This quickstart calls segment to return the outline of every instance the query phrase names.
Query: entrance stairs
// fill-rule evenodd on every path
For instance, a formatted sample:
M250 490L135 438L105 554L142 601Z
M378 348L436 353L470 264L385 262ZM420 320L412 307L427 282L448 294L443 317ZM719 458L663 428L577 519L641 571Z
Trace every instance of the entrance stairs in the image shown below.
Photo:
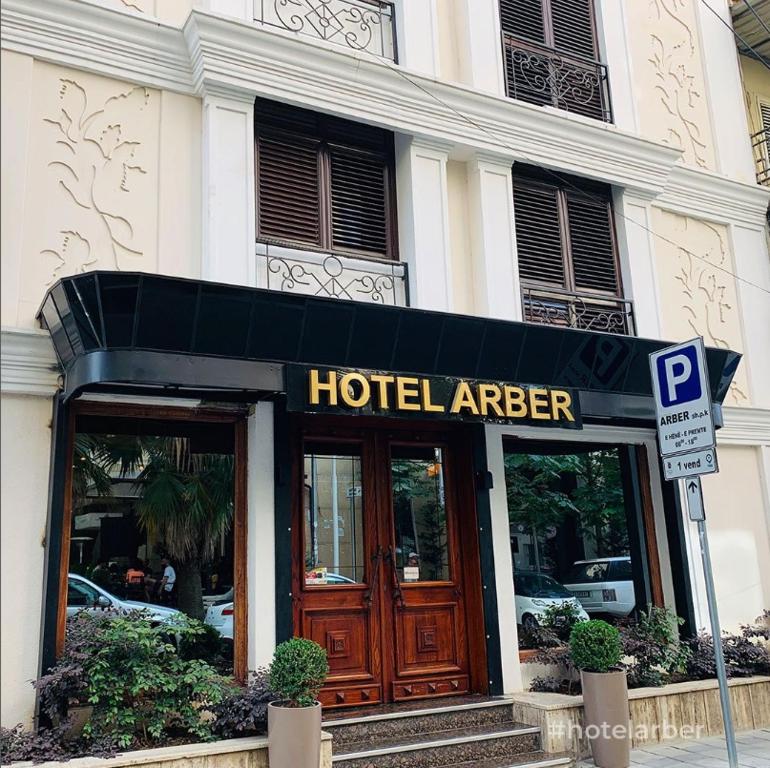
M571 757L548 755L541 750L540 729L512 721L512 702L504 697L465 696L431 701L415 702L325 713L322 729L333 736L333 768L567 768L574 764Z

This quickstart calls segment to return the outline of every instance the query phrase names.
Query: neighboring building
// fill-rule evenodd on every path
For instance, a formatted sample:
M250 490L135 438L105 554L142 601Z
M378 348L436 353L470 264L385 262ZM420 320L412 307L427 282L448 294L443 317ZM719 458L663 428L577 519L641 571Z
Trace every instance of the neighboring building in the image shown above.
M764 99L770 94L770 71L738 54L731 32L698 0L347 0L272 2L264 0L2 0L2 724L31 720L35 699L29 681L54 658L63 636L69 573L157 558L157 541L136 527L131 488L99 497L72 466L83 436L180 436L201 453L234 458L233 529L204 578L210 595L231 586L235 673L267 663L277 640L303 633L327 646L333 675L322 695L325 706L389 702L468 692L511 692L522 688L512 562L545 571L567 584L576 560L630 562L636 606L665 603L685 618L690 632L708 625L697 538L674 483L663 481L657 453L647 355L668 341L705 337L714 399L725 425L718 432L720 473L703 479L722 624L732 629L770 608L770 266L765 228L770 189L755 182ZM590 526L524 493L545 457L568 457L548 493L573 495L597 514ZM611 477L614 505L592 503ZM727 0L709 2L729 25Z

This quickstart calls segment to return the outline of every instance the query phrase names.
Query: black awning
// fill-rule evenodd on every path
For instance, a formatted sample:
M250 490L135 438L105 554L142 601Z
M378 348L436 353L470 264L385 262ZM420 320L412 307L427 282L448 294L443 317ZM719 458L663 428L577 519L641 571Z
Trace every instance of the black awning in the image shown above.
M629 403L649 400L651 394L648 354L665 346L666 342L532 324L324 298L148 274L99 271L60 279L48 292L37 317L50 332L65 375L67 396L100 384L149 385L187 389L248 392L281 391L283 363L380 370L533 384L579 389L592 404L624 395ZM741 356L731 350L707 348L712 397L715 403L722 403ZM648 402L643 416L650 418Z

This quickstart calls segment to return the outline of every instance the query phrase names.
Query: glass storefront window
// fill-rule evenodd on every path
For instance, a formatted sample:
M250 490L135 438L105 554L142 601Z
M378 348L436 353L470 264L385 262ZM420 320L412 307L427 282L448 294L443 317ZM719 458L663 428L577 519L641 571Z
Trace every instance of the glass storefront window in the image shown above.
M359 445L336 444L319 442L305 444L304 467L304 499L305 585L310 586L328 586L365 582L364 534L362 521L363 509L363 494L361 449Z
M206 659L225 675L233 672L234 606L234 442L232 425L145 421L122 417L106 418L80 416L74 446L72 477L72 506L66 614L72 617L80 611L145 611L152 620L165 621L174 609L203 622L211 639L205 647Z
M402 446L394 445L391 454L391 470L395 535L396 566L399 570L399 576L402 582L448 581L450 577L449 567L443 450L439 447L421 446Z
M563 623L590 617L616 621L628 617L636 607L628 523L629 506L625 497L619 448L571 449L567 446L549 446L540 452L508 451L505 456L506 482L517 615L517 622L524 628L520 633L520 648L538 645L537 628L556 629L558 635L567 636Z

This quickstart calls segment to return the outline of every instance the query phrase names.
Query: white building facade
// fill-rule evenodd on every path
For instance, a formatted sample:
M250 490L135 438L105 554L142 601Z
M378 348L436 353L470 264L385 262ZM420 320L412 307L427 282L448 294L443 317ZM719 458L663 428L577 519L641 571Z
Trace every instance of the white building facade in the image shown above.
M630 385L647 371L618 338L674 342L700 336L725 368L711 371L724 425L718 432L719 474L703 479L722 624L732 630L770 608L770 267L766 226L770 188L757 185L735 41L703 2L607 0L575 4L577 17L564 21L537 0L289 0L2 0L2 498L3 726L31 721L35 703L30 682L53 656L65 602L61 586L72 541L61 543L67 455L77 404L192 410L225 402L244 426L244 519L240 570L242 668L267 664L277 640L294 633L315 635L312 622L327 609L320 598L299 598L291 562L302 555L290 499L291 429L280 397L287 389L277 363L518 383L580 393L582 431L494 417L457 437L456 474L471 478L457 491L455 540L479 539L471 557L452 553L466 603L442 615L443 592L420 595L426 609L409 626L408 611L381 612L377 631L416 635L416 653L374 670L358 649L353 613L369 628L376 560L349 615L318 629L357 674L339 672L329 705L407 699L407 688L509 693L522 689L504 461L505 447L523 442L615 446L627 453L639 514L637 592L688 617L693 629L708 626L697 538L673 484L662 480L646 394ZM261 354L263 382L232 397L207 396L183 378L131 375L90 368L56 294L57 281L98 272L165 276L270 291L273 303L303 301L305 334L315 308L354 314L326 327L327 339L373 304L426 311L402 317L455 318L471 324L454 339L435 341L423 324L424 354L438 358L431 371L395 365L400 348L352 365L353 333L338 358L321 354L321 341L294 360ZM516 377L494 370L473 342L477 322L486 340L498 328L503 359L528 327L547 328L551 337L526 336ZM593 343L584 384L545 372L576 361L564 352L577 330ZM142 326L138 304L114 310L135 322L131 343L112 342L96 327L104 353L137 346ZM441 667L420 658L448 633L466 647ZM170 302L154 321L172 334L186 312ZM275 315L260 334L292 333L289 315ZM64 330L38 311L51 294ZM465 491L476 500L473 520L460 515ZM311 150L318 170L308 182L301 159ZM67 336L75 360L63 359L56 334ZM372 347L391 337L372 320ZM308 428L317 440L334 432L321 421ZM617 358L622 382L600 375ZM729 25L727 0L710 1ZM454 371L437 350L461 360ZM461 630L451 611L466 611ZM71 282L69 303L84 284Z

